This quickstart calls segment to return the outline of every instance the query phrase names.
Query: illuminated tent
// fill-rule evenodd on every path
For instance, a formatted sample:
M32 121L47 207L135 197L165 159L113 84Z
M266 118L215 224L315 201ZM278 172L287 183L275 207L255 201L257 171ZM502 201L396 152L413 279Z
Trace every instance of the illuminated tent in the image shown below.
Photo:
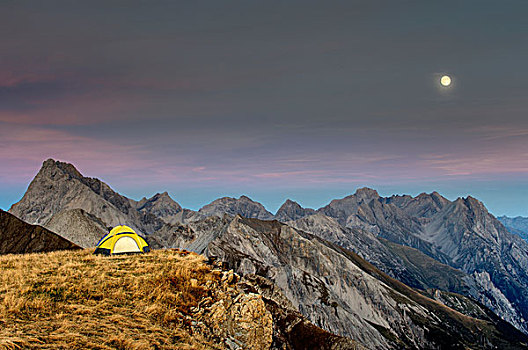
M95 250L94 254L100 254L109 255L120 254L143 253L150 251L149 247L145 239L138 235L134 230L127 226L121 225L115 227L99 241Z

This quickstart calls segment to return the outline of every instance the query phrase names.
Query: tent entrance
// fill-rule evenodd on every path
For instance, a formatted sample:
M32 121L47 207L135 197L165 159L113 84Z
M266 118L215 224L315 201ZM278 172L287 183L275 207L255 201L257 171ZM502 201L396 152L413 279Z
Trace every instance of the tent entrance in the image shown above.
M141 250L138 245L134 238L128 236L124 236L119 238L114 245L113 252L114 254L125 253L141 253Z

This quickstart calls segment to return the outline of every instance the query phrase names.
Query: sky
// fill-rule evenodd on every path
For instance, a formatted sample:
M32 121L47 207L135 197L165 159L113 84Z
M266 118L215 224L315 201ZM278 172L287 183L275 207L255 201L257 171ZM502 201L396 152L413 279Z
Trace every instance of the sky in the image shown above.
M99 178L121 193L135 199L166 191L183 206L194 210L219 197L247 195L274 211L289 197L308 207L320 207L365 185L376 189L383 195L437 191L450 199L470 195L482 200L494 215L528 216L528 10L527 0L402 1L132 1L45 1L1 0L0 5L0 208L6 209L19 200L44 160L52 158L73 163L84 175ZM441 75L453 78L450 87L440 86Z

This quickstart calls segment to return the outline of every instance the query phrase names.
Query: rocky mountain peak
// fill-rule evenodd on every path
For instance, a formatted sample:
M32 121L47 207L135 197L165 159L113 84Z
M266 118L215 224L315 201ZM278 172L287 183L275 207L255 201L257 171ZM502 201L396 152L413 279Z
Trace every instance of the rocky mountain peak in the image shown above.
M140 210L144 207L148 205L152 206L155 205L161 206L162 205L167 205L171 207L176 208L178 211L182 209L180 205L175 201L171 198L167 191L162 193L156 193L155 195L148 199L145 197L140 201L138 203L138 210Z
M435 191L430 194L430 195L433 200L438 204L445 205L450 202L449 200L437 192Z
M287 199L281 206L277 212L278 214L279 212L279 211L283 210L296 209L294 210L302 209L302 206L298 203L289 199Z
M373 189L367 187L363 187L356 190L354 196L363 200L365 200L369 201L380 197L377 191Z
M58 171L69 175L74 178L78 178L78 179L83 177L82 175L72 164L55 160L50 158L44 161L40 170L37 176L47 176L54 175Z
M235 215L239 214L248 218L257 218L265 220L269 220L273 219L273 215L268 211L265 208L261 203L254 201L250 198L244 195L237 199L230 197L226 197L220 198L201 208L198 213L202 215L223 217L224 214Z
M165 199L169 199L173 200L172 199L166 190L165 192L161 193L157 193L151 198L155 199L159 199L161 198Z
M448 204L451 202L438 193L439 192L434 192L429 194L424 192L404 202L397 203L397 205L409 215L415 217L427 218L431 217L437 213Z
M487 208L485 206L482 202L475 198L471 196L467 196L469 197L460 197L456 199L453 203L454 203L456 208L460 210L468 210L476 213L487 214L488 212Z
M304 208L298 203L289 199L287 199L284 204L280 207L275 215L275 219L281 221L285 221L296 220L305 216L314 214L315 210L307 208Z
M479 200L471 196L467 196L469 197L465 198L465 201L468 207L475 210L483 211L487 213L488 211L484 204Z
M177 214L183 210L181 206L175 201L171 198L167 192L157 193L149 199L145 198L136 203L136 207L139 212L145 214L150 214L161 219L166 223L174 224L178 222L180 218Z
M82 209L99 218L108 226L113 226L127 222L131 227L144 233L152 232L164 225L160 219L149 213L138 212L135 207L136 203L128 198L119 194L113 190L105 183L95 178L84 177L72 164L49 159L44 162L42 167L31 183L22 199L11 207L9 212L21 219L32 224L46 224L52 216L64 210L71 209Z

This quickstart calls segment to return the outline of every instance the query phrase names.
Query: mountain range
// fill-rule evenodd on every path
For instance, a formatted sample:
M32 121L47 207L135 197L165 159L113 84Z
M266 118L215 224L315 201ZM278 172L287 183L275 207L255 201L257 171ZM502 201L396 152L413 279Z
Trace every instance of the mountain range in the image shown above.
M519 216L511 218L512 217L503 216L496 218L512 233L518 235L525 240L528 240L528 217L523 217Z
M126 223L145 236L154 248L180 247L222 260L237 272L244 275L260 275L273 281L300 312L318 326L339 335L355 339L371 348L486 348L490 344L502 348L518 348L527 343L528 299L528 243L510 232L477 199L470 197L450 201L437 193L403 196L382 197L374 190L365 188L316 210L306 208L288 199L274 215L263 206L247 197L218 199L196 211L183 208L165 192L136 201L118 194L100 180L82 176L73 165L48 159L43 165L21 200L8 211L26 222L52 228L83 247L93 246L99 233L110 226ZM73 222L86 229L66 232Z

